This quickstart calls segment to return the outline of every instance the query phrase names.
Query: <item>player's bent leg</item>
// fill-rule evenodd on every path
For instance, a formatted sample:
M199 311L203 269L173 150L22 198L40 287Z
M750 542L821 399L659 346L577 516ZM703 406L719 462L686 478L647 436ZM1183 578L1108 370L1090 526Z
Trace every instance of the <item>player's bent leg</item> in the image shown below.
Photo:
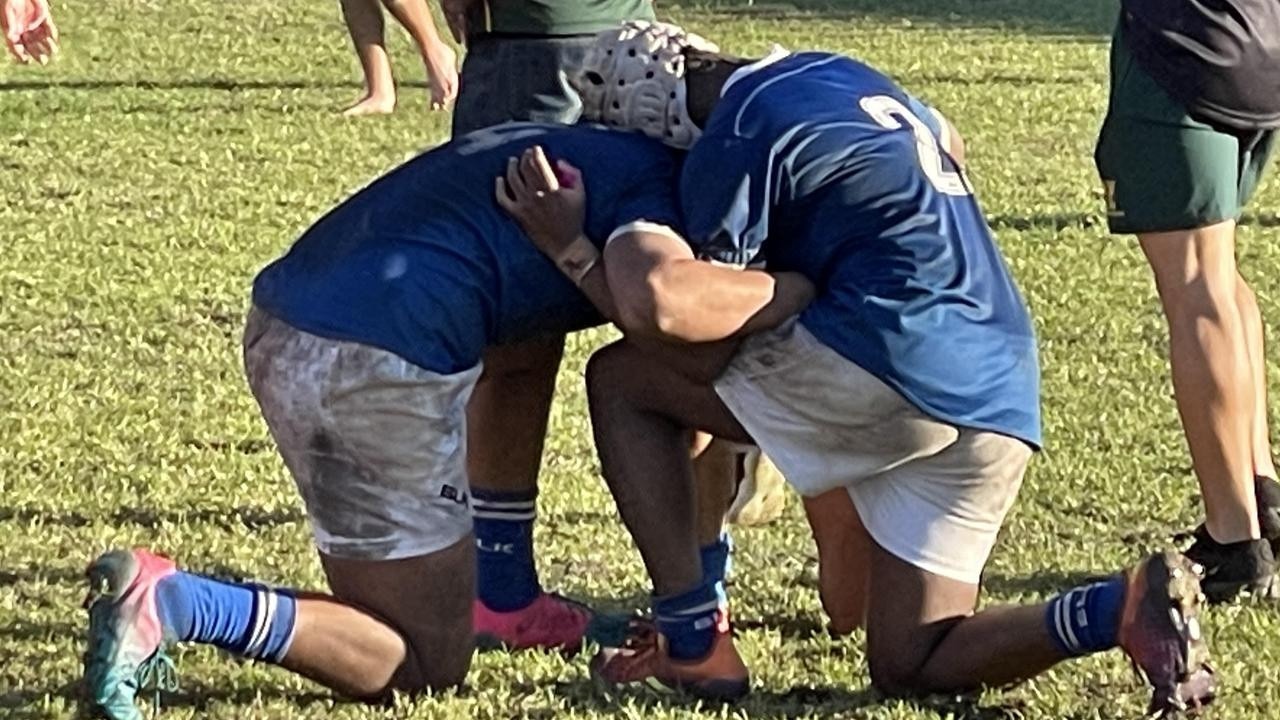
M1214 683L1199 625L1200 588L1193 563L1174 553L1153 555L1128 572L1068 591L1043 605L990 608L974 614L981 571L1021 481L1030 450L1016 440L992 433L965 430L951 447L849 487L872 540L870 605L868 615L868 657L874 685L892 695L963 692L1025 680L1065 659L1122 647L1152 686L1151 710L1160 714L1205 704L1213 698Z
M588 364L587 380L593 425L603 472L623 519L639 549L654 584L654 624L640 623L621 647L604 648L592 661L593 675L610 686L654 683L717 700L733 700L748 692L748 672L736 650L713 582L704 575L698 546L693 469L689 458L690 426L739 442L750 440L707 384L701 384L624 341L597 352Z
M819 593L822 606L828 617L828 631L836 635L846 635L865 626L869 595L870 567L872 543L846 489L837 488L804 501L806 516L817 547L819 571Z
M564 335L552 335L492 348L485 352L483 372L468 405L468 470L472 491L478 561L477 594L473 617L479 643L484 647L538 648L574 651L580 648L593 616L588 607L543 590L537 572L533 541L539 470L557 373L563 353Z
M1244 316L1237 302L1239 281L1234 254L1235 222L1229 221L1196 230L1141 234L1139 240L1152 268L1169 327L1171 363L1175 395L1206 509L1206 531L1187 553L1206 568L1205 591L1212 601L1229 600L1243 589L1269 594L1276 568L1270 545L1261 539L1254 478L1255 408L1256 391Z
M1214 699L1216 685L1199 620L1201 595L1194 564L1174 552L1152 555L1126 572L1102 582L1075 588L1042 605L994 607L972 614L978 586L924 571L877 546L873 551L874 590L868 630L868 653L873 683L882 691L897 696L965 692L1008 684L1033 677L1064 660L1120 647L1153 690L1147 716L1165 718L1176 712L1199 709Z
M414 692L460 685L469 666L472 649L469 615L471 595L468 579L474 568L473 545L469 537L446 549L426 556L383 563L322 558L335 595L271 588L255 583L228 582L178 570L172 561L142 549L112 551L98 558L88 567L90 628L85 661L85 680L92 710L115 720L139 720L142 716L135 703L138 693L176 690L175 670L166 650L177 642L211 644L242 658L277 664L348 696L377 701L392 689Z

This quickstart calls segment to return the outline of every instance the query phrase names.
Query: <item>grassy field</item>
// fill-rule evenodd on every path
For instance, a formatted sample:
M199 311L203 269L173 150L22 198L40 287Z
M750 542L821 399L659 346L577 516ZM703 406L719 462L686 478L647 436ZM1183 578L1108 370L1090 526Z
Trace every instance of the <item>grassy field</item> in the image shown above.
M447 117L427 113L422 67L398 32L392 53L403 88L399 113L387 119L343 120L333 113L358 94L354 61L334 2L66 0L55 7L64 35L65 55L47 69L0 65L0 634L0 718L73 717L82 644L81 569L96 553L115 545L148 544L201 571L318 588L322 582L298 501L241 378L238 339L252 275L321 212L369 179L445 136ZM943 109L967 135L974 182L1035 315L1041 342L1048 449L1037 458L988 571L985 603L1035 600L1079 579L1124 565L1196 522L1199 508L1161 354L1166 338L1150 280L1133 241L1107 236L1090 152L1105 98L1105 57L1114 7L1098 0L867 0L823 5L663 7L662 14L701 29L735 52L760 53L772 42L846 52L867 59ZM755 673L755 694L736 708L705 708L639 694L612 702L591 687L583 658L490 653L477 657L467 690L373 709L335 700L329 693L274 668L235 663L205 648L179 651L182 690L167 701L166 718L394 718L621 717L1136 718L1147 698L1117 652L1078 662L1013 690L988 692L968 702L883 703L869 689L861 638L833 642L821 632L813 550L794 502L782 523L739 533L734 593L742 648ZM578 372L603 331L574 338L547 454L538 534L544 580L572 595L618 609L641 604L648 584L597 475ZM1280 703L1280 611L1258 604L1213 610L1207 618L1226 695L1214 718L1273 718ZM1269 318L1280 318L1276 278L1280 271L1280 184L1265 186L1241 234L1241 259Z

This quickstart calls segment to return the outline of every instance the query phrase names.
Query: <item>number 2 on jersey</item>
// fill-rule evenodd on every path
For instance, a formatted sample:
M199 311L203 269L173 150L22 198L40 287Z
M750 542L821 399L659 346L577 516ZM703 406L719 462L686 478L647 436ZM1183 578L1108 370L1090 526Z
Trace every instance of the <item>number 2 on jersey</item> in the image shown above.
M937 191L948 195L963 196L972 194L972 188L962 173L946 169L943 157L936 138L928 126L907 107L893 97L882 95L863 97L860 102L860 108L884 128L892 130L901 129L903 121L909 126L915 138L915 142L921 168Z

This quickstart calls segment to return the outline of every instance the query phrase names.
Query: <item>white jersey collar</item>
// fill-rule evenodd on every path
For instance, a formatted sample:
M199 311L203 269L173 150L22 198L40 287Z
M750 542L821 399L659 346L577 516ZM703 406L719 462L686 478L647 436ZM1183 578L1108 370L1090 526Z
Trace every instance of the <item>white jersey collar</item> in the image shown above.
M733 72L723 85L720 94L722 98L736 82L749 75L765 68L789 56L791 53L780 45L774 44L767 55L763 58L742 67Z

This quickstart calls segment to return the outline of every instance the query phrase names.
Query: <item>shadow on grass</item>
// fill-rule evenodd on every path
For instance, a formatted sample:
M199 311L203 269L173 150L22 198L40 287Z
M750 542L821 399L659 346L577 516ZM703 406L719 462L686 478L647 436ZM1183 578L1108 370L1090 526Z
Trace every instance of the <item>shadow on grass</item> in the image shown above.
M739 630L756 630L777 632L785 638L792 640L806 640L828 635L824 622L818 614L807 616L791 616L769 615L758 618L744 618L740 616L734 616L734 627Z
M306 521L305 514L296 510L270 510L249 506L231 508L193 508L177 510L162 510L134 507L123 507L114 511L98 514L70 511L57 511L31 507L8 508L0 507L0 522L38 523L68 527L82 527L101 524L119 525L124 524L153 528L166 524L207 523L226 529L261 529Z
M1009 576L998 574L988 574L983 577L982 584L985 593L1004 596L1029 594L1050 595L1084 584L1104 579L1107 573L1078 571L1063 572L1059 571L1044 571L1025 576Z
M608 692L588 677L580 680L556 683L556 694L572 699L575 709L608 714L620 710L620 701L625 700L639 710L661 711L675 709L716 713L722 708L731 708L747 718L792 718L817 711L826 716L860 716L860 711L879 705L901 705L920 710L926 710L958 720L1010 720L1023 717L1022 708L1009 705L982 705L973 699L948 697L901 700L886 699L870 686L858 689L830 686L798 686L782 690L754 688L746 698L734 704L700 701L678 695L643 689ZM546 717L554 717L554 711L549 710ZM530 717L545 717L535 714Z
M357 704L357 701L350 701L323 690L296 691L278 687L264 686L217 687L184 681L182 688L175 693L166 693L161 696L161 708L186 708L202 710L215 703L251 706L263 700L287 700L297 705L320 703L333 705ZM59 686L0 692L0 710L4 718L46 718L49 714L39 706L44 699L54 697L63 699L80 706L81 713L76 717L85 717L83 705L85 695L82 683L78 679ZM149 692L139 695L139 705L149 704Z
M855 21L870 18L889 22L905 20L949 26L1006 28L1044 34L1109 35L1116 21L1117 9L1113 0L1079 0L1075 2L1031 2L1027 0L796 0L773 2L766 0L754 3L747 0L713 0L703 8L711 11L762 19L807 19L850 22L850 33L859 31Z
M131 79L113 80L81 79L55 80L11 80L0 82L0 92L17 91L72 90L117 90L126 89L149 90L208 90L231 91L345 89L359 91L363 86L356 82L313 80L245 80L225 78L191 78L171 80ZM399 84L403 87L427 88L428 84L423 81L407 81Z
M1052 230L1106 228L1105 216L1101 212L1093 213L1077 213L1042 213L1022 215L1004 214L990 214L987 219L990 226L994 231L1009 230L1021 231L1048 229ZM1245 213L1238 224L1243 227L1270 228L1280 227L1280 215L1269 213Z
M723 707L732 708L754 718L791 718L818 710L827 715L843 716L884 703L906 705L960 720L1005 720L1022 716L1015 707L985 706L969 701L950 698L909 701L885 701L875 690L804 686L781 690L755 689L745 700L733 705L725 705L644 690L607 694L591 680L555 683L556 695L572 698L575 711L610 714L621 709L620 700L629 701L627 710L656 711L676 709L714 713ZM216 704L249 707L267 700L285 701L297 706L314 705L365 705L322 690L297 691L268 685L232 687L205 685L184 680L182 690L161 695L161 708L190 709L199 713ZM81 707L84 699L83 685L78 680L56 686L0 692L0 708L6 718L44 718L49 714L41 706L47 698L59 698ZM559 708L529 708L520 717L553 719L563 711ZM521 683L511 687L518 694L534 694L539 688ZM146 705L150 699L140 696L139 705ZM461 697L471 693L461 690Z

